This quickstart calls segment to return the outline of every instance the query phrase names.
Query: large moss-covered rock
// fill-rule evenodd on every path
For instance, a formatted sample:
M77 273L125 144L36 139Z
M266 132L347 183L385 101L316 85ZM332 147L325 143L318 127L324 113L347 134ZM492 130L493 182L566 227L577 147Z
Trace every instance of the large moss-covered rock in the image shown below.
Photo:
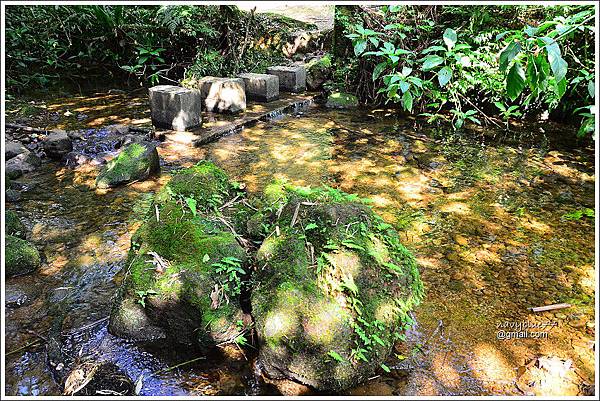
M118 156L107 163L100 172L96 180L96 186L103 189L112 187L138 180L143 180L160 172L160 164L158 152L153 144L145 142L136 142L130 144L120 151Z
M292 379L324 391L341 391L369 378L391 352L393 343L409 320L407 313L421 300L423 289L414 257L401 245L397 232L372 212L370 208L356 197L331 189L309 189L293 187L284 183L276 183L265 190L268 208L274 210L269 221L273 233L262 243L257 255L258 269L254 280L257 284L252 291L252 309L259 341L259 363L270 377Z
M327 108L342 109L350 109L358 107L358 100L356 96L352 94L340 92L336 92L329 95L327 99L326 106Z
M32 272L39 268L41 262L39 253L35 247L27 241L12 235L6 235L5 240L5 272L6 276L10 277L27 274Z
M10 235L24 239L26 235L26 231L25 227L18 217L16 213L11 210L6 210L5 215L5 231L6 235Z
M133 237L127 264L126 278L111 316L109 328L112 333L123 337L141 341L150 341L167 338L181 344L195 344L208 345L234 341L246 330L239 298L246 273L247 254L230 229L230 217L219 210L224 204L239 195L235 185L229 181L224 172L210 162L201 162L195 166L179 171L156 197L144 223Z

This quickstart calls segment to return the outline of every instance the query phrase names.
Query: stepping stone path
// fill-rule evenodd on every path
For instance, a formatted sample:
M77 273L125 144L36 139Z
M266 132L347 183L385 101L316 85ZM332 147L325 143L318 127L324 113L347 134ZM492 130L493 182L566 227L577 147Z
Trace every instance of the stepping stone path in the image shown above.
M245 73L238 76L244 80L246 90L246 94L249 99L267 102L279 99L279 78L275 75L250 73Z
M153 125L159 128L170 129L178 131L185 131L189 129L201 126L202 122L201 111L202 100L200 91L176 86L166 85L159 85L149 89L150 104L152 121Z
M226 78L207 76L199 80L199 87L203 101L204 106L206 111L236 113L246 109L246 94L244 80L240 78Z
M276 75L279 79L279 90L283 92L288 92L297 93L305 91L306 87L306 68L302 65L298 65L294 66L275 66L267 68L267 74Z
M155 127L179 131L187 131L202 126L202 103L207 111L225 113L237 113L246 110L246 99L262 102L269 102L279 99L280 90L284 92L300 93L306 89L306 70L304 65L274 66L267 69L268 74L246 73L241 74L236 78L228 78L207 76L200 79L198 89L190 89L177 86L161 85L150 88L149 92L152 122Z

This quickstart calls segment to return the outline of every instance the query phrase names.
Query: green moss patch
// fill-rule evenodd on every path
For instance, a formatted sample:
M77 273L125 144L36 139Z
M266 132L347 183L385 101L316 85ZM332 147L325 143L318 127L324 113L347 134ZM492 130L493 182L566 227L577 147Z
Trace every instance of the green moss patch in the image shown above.
M5 271L7 276L9 277L31 273L40 267L41 261L39 253L36 248L27 241L8 234L5 239Z
M133 181L147 179L150 175L157 174L160 170L159 157L155 146L148 143L132 143L125 147L119 154L119 155L107 163L99 174L96 180L96 186L99 188L109 188Z

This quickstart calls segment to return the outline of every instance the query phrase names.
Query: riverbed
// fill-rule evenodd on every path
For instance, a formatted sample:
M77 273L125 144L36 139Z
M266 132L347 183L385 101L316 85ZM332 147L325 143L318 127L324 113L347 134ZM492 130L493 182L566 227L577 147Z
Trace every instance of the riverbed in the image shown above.
M24 187L21 201L6 205L17 213L29 230L28 237L44 256L43 266L35 275L6 279L6 394L55 395L62 392L53 379L57 367L48 364L46 338L59 313L64 317L61 328L62 350L73 358L112 361L139 385L139 395L229 395L312 394L309 388L262 377L255 369L253 349L181 355L177 350L142 348L107 333L107 320L131 239L155 192L168 180L170 171L206 158L216 163L234 179L245 184L251 197L276 178L285 178L295 184L310 186L327 185L371 199L374 210L400 231L405 245L417 256L426 292L425 301L415 310L416 325L386 363L392 372L382 372L349 393L357 395L588 395L595 378L595 317L594 219L572 213L595 206L594 150L586 147L573 147L564 141L564 131L573 129L543 121L505 129L471 127L460 135L386 109L335 111L316 106L257 125L197 148L166 142L157 144L163 168L160 177L110 190L95 190L93 184L99 167L89 163L74 168L46 161L40 169L17 180ZM92 129L116 123L150 127L148 104L145 95L118 92L7 105L8 119L25 118L29 124L47 128ZM528 308L563 302L573 305L561 311L533 313ZM502 338L506 332L536 331L538 338ZM23 105L29 105L26 117L20 116Z

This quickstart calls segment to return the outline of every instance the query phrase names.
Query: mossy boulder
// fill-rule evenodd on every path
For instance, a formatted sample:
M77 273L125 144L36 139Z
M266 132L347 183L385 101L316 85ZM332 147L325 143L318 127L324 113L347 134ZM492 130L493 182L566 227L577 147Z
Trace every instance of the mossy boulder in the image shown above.
M26 231L25 227L18 217L16 213L11 210L6 210L5 215L5 231L6 235L10 235L24 239L26 235Z
M247 329L239 299L247 270L247 258L245 249L240 245L230 228L234 225L229 216L221 211L224 204L240 195L235 184L231 183L223 171L210 162L201 162L195 166L177 172L163 190L157 194L144 223L133 236L127 264L126 277L111 316L109 329L115 335L140 341L151 341L166 338L180 344L199 344L205 346L234 341Z
M331 77L332 66L331 57L329 54L325 54L325 55L315 58L306 63L306 80L307 88L314 91L319 90L323 88L323 84Z
M327 99L326 106L328 108L343 109L347 109L356 108L358 105L358 99L355 95L347 93L340 92L336 92L329 95Z
M5 276L10 277L28 274L34 271L40 267L41 261L39 253L33 245L27 241L12 235L6 235L5 240Z
M145 142L136 142L128 145L120 151L119 155L107 163L100 172L96 180L96 187L102 189L109 188L134 181L147 179L150 176L160 173L160 160L156 148L153 144Z
M257 253L257 267L251 301L259 343L259 363L270 377L292 379L323 391L342 391L369 378L389 355L395 340L399 338L410 320L408 313L422 299L423 289L415 259L401 243L397 232L380 218L359 198L330 188L316 189L298 188L285 183L277 183L266 188L265 199L271 214L269 222L272 234L264 240Z

